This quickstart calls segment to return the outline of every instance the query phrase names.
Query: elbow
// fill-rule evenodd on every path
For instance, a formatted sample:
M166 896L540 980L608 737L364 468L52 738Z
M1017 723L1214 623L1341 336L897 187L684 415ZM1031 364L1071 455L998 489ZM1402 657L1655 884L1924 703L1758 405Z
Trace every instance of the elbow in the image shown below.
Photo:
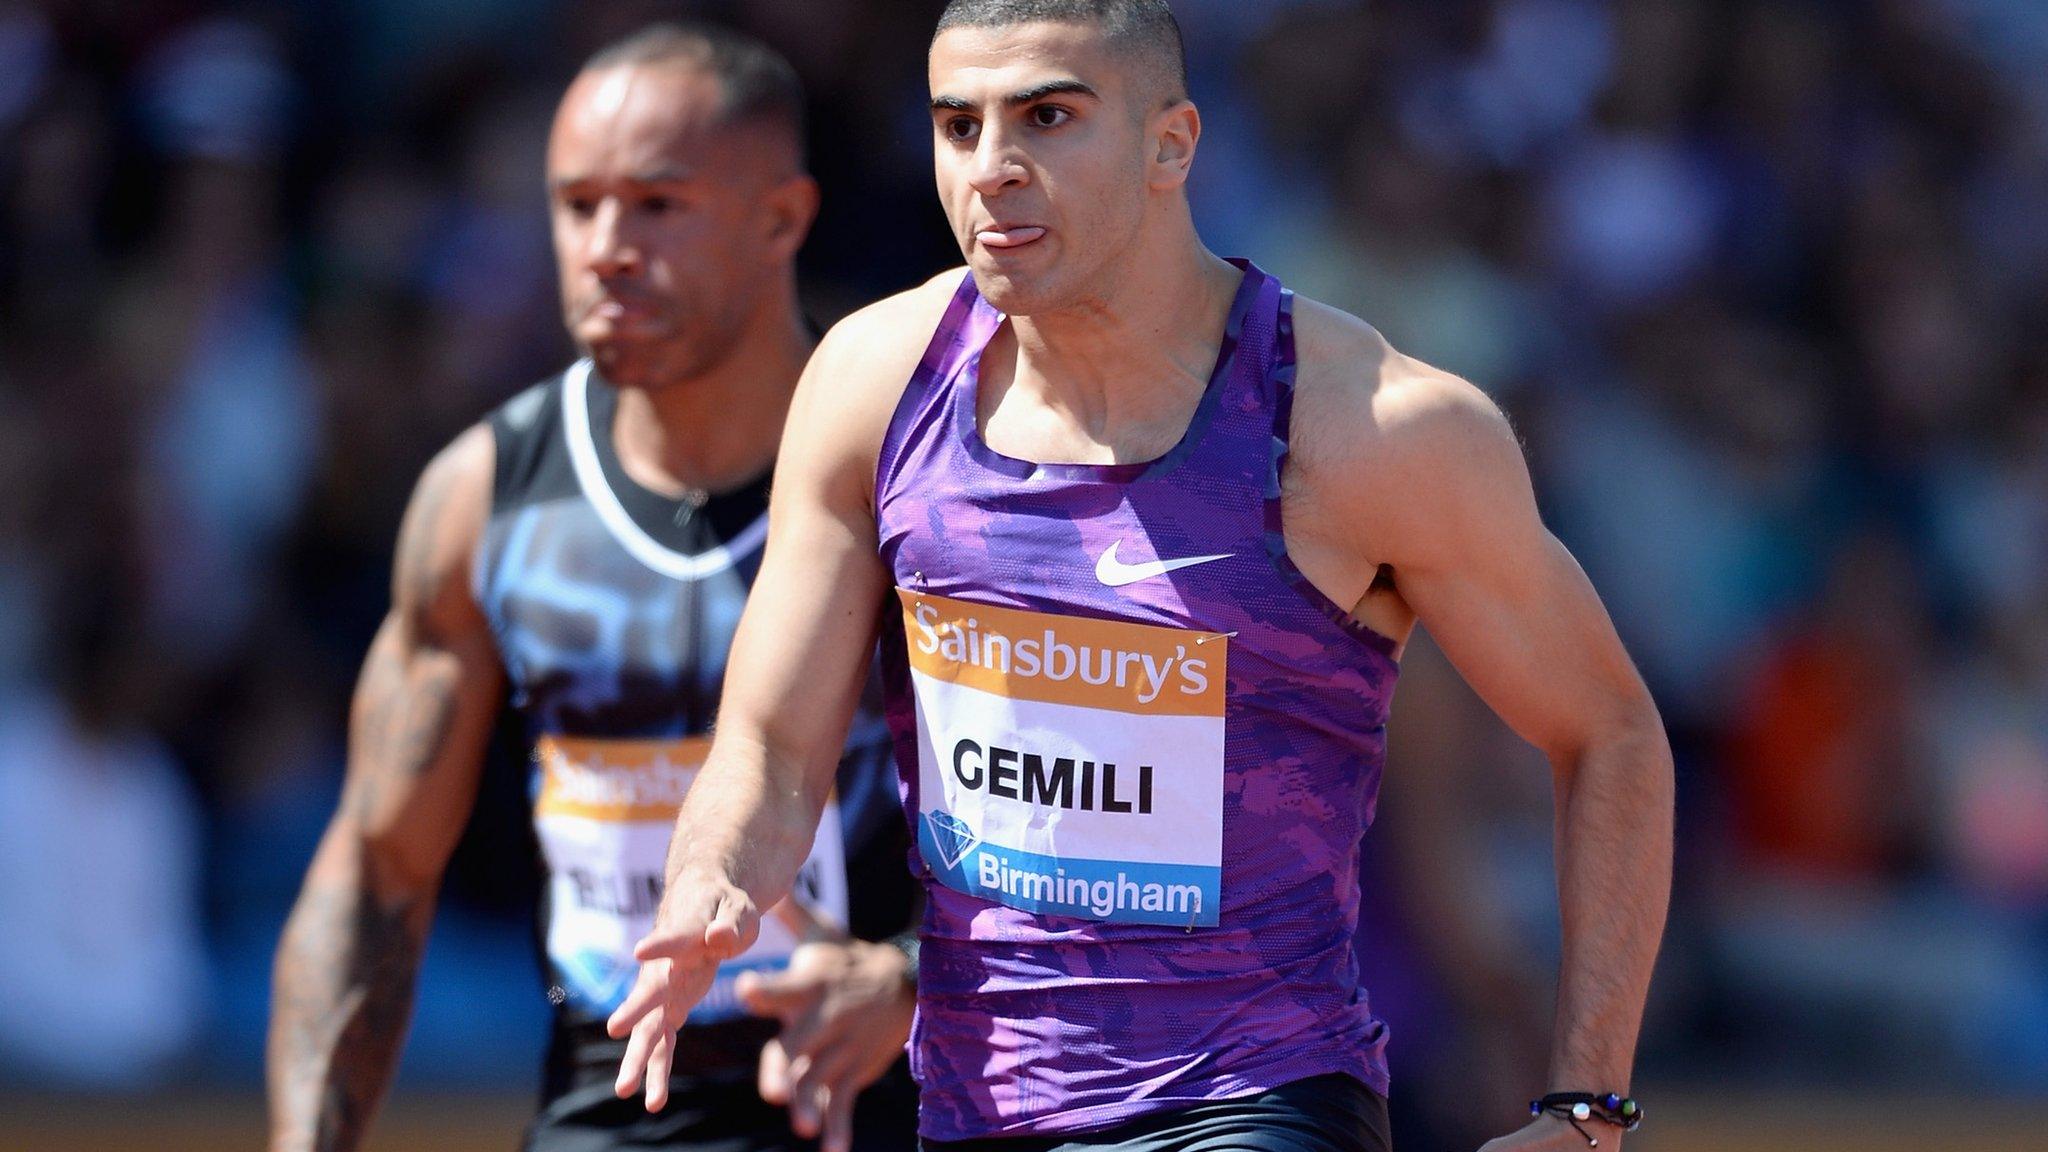
M315 868L328 882L353 888L387 909L408 908L433 895L439 886L447 860L402 828L370 828L345 815L332 822L316 858Z
M1608 745L1631 749L1637 759L1668 777L1672 770L1672 756L1669 737L1654 700L1645 688L1616 710L1616 715L1608 726L1605 741Z
M1656 704L1645 688L1618 698L1574 738L1548 750L1560 791L1567 791L1589 775L1627 788L1645 802L1669 809L1675 792L1674 763L1670 742Z
M1636 791L1645 808L1661 814L1668 820L1675 807L1675 763L1669 739L1659 716L1652 709L1647 722L1631 730L1631 735L1618 744L1623 750L1616 758L1628 774L1629 783Z

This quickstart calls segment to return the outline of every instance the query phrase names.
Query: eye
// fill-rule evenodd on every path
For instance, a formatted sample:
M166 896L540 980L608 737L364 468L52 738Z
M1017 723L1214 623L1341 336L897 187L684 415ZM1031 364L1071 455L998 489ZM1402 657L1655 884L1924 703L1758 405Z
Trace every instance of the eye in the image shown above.
M651 196L644 199L641 203L642 210L653 215L663 215L680 208L680 204L671 197L663 196Z
M1035 105L1027 113L1027 118L1030 124L1039 128L1054 128L1071 119L1072 113L1067 109L1054 105Z
M587 196L568 196L563 198L562 205L572 215L579 218L587 218L595 212L596 200Z
M961 116L948 119L941 128L947 139L957 142L964 142L973 139L978 133L978 122L970 117Z

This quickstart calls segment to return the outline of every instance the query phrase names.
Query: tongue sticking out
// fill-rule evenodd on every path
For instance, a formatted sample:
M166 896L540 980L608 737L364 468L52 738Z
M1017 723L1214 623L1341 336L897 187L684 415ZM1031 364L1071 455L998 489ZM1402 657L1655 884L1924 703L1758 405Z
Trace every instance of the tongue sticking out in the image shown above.
M1026 226L1007 229L988 229L977 232L976 239L987 248L1015 248L1031 243L1044 235L1046 230L1042 227Z

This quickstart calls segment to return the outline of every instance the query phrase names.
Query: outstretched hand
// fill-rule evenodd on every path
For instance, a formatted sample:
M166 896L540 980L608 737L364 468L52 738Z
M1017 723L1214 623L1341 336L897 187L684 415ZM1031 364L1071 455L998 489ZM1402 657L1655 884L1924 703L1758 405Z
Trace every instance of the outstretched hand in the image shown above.
M847 1152L851 1144L853 1106L860 1091L882 1076L904 1049L915 1008L914 987L905 979L906 959L901 951L888 945L851 941L840 943L807 943L796 949L784 971L742 973L736 989L743 1005L753 1014L781 1019L784 1030L763 1049L758 1084L764 1101L789 1106L792 1129L800 1136L821 1139L823 1152Z
M634 947L634 957L642 963L634 987L607 1022L607 1033L614 1039L630 1037L614 1089L619 1097L628 1098L644 1083L646 1110L658 1113L667 1103L676 1032L691 1009L710 989L720 963L742 954L758 937L760 915L747 893L723 878L675 877L663 898L654 929Z

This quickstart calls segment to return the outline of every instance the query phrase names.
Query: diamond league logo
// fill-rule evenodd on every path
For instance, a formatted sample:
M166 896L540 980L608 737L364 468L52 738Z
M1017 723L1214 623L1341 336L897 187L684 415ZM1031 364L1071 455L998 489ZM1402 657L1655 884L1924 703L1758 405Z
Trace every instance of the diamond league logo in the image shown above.
M967 853L980 843L980 838L968 825L949 813L941 811L933 811L925 814L925 818L944 865L949 870L956 868Z

